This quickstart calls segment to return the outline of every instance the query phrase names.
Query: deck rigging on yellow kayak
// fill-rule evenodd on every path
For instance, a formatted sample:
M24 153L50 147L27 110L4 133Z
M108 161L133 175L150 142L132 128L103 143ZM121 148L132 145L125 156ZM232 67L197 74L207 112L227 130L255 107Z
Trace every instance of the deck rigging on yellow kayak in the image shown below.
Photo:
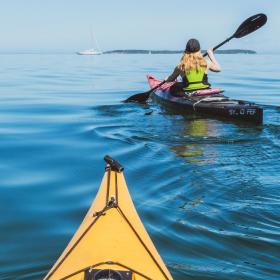
M146 279L153 280L171 280L173 279L153 244L140 219L136 211L127 188L123 172L123 168L119 163L108 156L104 158L107 163L104 177L97 195L93 203L79 228L62 254L45 278L45 280L63 279L76 280L142 280Z

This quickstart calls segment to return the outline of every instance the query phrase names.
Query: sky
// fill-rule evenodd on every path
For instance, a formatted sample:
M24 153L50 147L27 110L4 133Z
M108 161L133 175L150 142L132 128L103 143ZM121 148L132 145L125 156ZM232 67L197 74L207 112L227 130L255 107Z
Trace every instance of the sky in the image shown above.
M213 47L233 34L239 25L248 17L258 13L265 13L268 17L268 24L261 29L241 39L234 39L223 48L226 49L238 48L245 49L250 49L265 53L274 52L280 52L280 38L279 34L280 24L280 0L202 0L198 1L182 0L161 1L157 0L98 0L0 0L0 32L1 40L0 51L79 51L97 46L92 38L92 33L102 50L127 49L162 49L180 50L184 49L186 42L189 38L197 38L201 43L203 49Z

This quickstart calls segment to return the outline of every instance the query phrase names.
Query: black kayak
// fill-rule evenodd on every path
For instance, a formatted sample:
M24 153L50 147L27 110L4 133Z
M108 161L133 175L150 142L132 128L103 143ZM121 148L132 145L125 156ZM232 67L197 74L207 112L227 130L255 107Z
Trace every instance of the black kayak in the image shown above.
M177 112L183 114L188 112L192 112L200 114L204 114L210 115L216 117L220 117L225 118L231 120L239 120L249 122L260 125L263 121L263 109L259 106L253 103L245 101L231 99L221 94L215 94L198 96L194 95L187 95L187 94L183 97L176 97L170 94L169 88L173 83L167 83L162 86L153 92L151 96L153 100L171 109L173 109ZM163 81L158 80L151 76L148 76L148 82L151 88L152 88L158 85Z

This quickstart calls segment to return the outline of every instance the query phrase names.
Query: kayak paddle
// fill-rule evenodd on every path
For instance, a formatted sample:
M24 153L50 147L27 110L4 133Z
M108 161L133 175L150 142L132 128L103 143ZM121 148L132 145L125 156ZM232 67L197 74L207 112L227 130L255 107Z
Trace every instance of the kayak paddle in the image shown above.
M267 21L267 17L266 15L261 13L262 14L257 14L248 18L241 24L233 35L218 45L213 48L213 52L214 51L222 46L229 41L234 38L238 39L244 37L249 34L257 30L263 26ZM207 53L206 53L202 56L207 56Z
M228 38L224 41L213 48L213 52L219 48L234 38L238 39L246 36L262 27L267 21L267 16L264 14L260 13L250 17L243 22L232 36ZM131 96L124 101L125 102L131 102L142 103L146 102L149 98L152 92L154 91L165 83L166 83L166 80L163 80L162 82L153 88L148 91L141 93L136 94ZM207 56L207 52L202 56Z

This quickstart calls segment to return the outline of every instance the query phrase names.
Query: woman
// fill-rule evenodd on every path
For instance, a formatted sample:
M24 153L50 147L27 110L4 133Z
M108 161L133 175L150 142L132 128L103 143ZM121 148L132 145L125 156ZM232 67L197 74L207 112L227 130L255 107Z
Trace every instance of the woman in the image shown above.
M194 39L190 39L187 43L186 48L184 54L181 59L180 63L176 66L172 74L168 77L166 79L167 82L171 82L176 80L178 76L181 76L183 82L177 82L169 89L172 95L180 97L185 95L184 91L192 91L200 89L208 88L211 86L208 82L207 74L209 70L215 72L220 72L221 68L219 64L215 58L212 49L209 49L207 52L209 59L206 60L202 55L200 49L200 44L198 40Z

